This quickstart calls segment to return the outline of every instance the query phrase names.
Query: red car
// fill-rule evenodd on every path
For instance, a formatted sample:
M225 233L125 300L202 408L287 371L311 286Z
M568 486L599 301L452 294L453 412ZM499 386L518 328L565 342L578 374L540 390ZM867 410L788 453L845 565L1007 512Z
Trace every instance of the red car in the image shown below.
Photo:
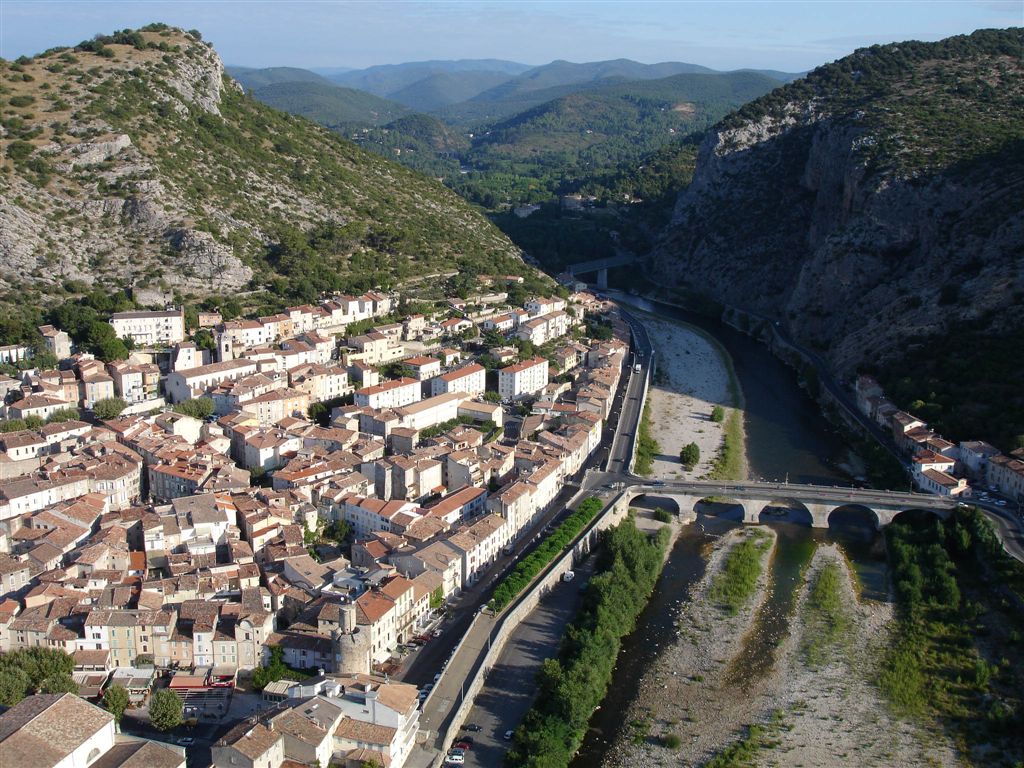
M469 742L463 741L459 741L455 746L455 748L460 749L467 751L471 750L472 746Z

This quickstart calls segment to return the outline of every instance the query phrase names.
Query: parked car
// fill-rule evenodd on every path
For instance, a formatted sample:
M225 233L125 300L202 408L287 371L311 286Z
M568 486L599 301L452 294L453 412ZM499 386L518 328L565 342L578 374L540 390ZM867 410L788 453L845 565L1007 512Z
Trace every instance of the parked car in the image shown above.
M442 673L438 672L440 673L436 673L433 679L433 683L436 684L441 679L442 675Z
M191 746L195 743L195 739L190 736L185 736L177 740L177 744L180 746L187 747Z
M442 636L443 632L443 630L439 628L434 630L432 634L434 638L438 638Z
M466 762L463 754L449 754L445 759L445 764L450 765L462 765Z
M482 728L480 725L473 723L469 723L464 726L464 730L472 732L478 732L482 730Z
M575 577L574 571L570 570L563 573L562 578L562 582L571 582Z
M460 749L464 752L470 750L472 746L469 742L463 741L459 741L455 746L456 749Z
M510 729L511 730L506 730L503 736L504 741L509 741L513 739L514 731Z

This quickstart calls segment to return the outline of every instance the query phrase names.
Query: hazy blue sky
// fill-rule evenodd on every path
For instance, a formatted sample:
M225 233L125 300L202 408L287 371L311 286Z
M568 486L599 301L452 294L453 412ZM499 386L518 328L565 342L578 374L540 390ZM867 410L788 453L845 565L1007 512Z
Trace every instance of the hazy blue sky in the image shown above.
M268 2L242 0L93 2L86 0L0 0L0 55L8 59L60 45L74 44L95 34L157 21L200 30L229 64L258 66L355 67L436 58L501 58L536 64L559 58L584 61L624 57L646 62L671 60L692 62L720 69L751 67L798 71L838 58L863 45L909 39L932 40L981 28L1024 25L1024 0L966 2L865 0L797 2L580 1L520 2L346 2L301 0Z

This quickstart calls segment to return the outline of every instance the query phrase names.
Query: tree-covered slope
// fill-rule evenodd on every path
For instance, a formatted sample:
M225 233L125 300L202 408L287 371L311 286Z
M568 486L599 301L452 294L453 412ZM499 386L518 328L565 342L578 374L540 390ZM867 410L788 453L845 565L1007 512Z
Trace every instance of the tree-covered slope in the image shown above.
M509 61L492 59L464 59L460 60L435 60L373 66L363 69L350 71L330 76L331 80L341 85L366 91L385 98L430 76L443 73L454 74L470 74L478 72L496 72L512 77L533 68L529 65Z
M315 296L318 289L349 287L430 272L469 262L492 264L494 269L523 269L514 246L487 221L440 184L369 153L306 120L274 110L247 96L224 72L218 55L195 35L154 24L140 32L128 32L0 65L5 135L0 194L0 281L9 288L62 290L84 285L129 286L152 295L224 292L283 275L293 295Z
M680 195L673 218L653 258L652 272L718 299L778 317L802 343L820 352L844 375L865 364L909 366L911 344L929 345L937 359L958 354L939 341L964 337L953 332L964 327L991 338L1010 338L1024 326L1024 120L1024 34L1020 29L986 30L933 43L909 42L863 49L745 105L710 131L700 147L693 183Z
M474 166L513 171L521 165L558 167L563 175L605 173L618 166L638 160L681 135L704 130L731 110L770 91L778 82L762 75L746 72L733 74L681 74L662 79L610 84L553 100L494 125L475 141L469 158Z
M304 69L292 67L250 68L249 67L227 66L226 72L248 90L253 90L267 86L282 83L293 83L302 82L326 85L332 84L330 80L314 72Z
M379 125L390 122L410 112L409 107L365 92L328 83L306 82L280 82L257 88L251 93L256 99L274 108L307 118L323 125L330 127L348 124Z
M432 74L389 94L389 98L418 111L431 112L450 105L468 100L484 91L508 80L512 76L503 72L481 70L462 72L441 72Z

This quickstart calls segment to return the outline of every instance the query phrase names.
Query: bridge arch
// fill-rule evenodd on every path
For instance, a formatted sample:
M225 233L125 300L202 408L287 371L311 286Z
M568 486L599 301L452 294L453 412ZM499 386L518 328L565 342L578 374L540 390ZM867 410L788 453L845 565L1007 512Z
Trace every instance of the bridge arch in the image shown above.
M747 517L747 504L739 499L717 496L709 496L697 500L693 508L698 513L743 523Z
M768 504L758 503L760 508L757 514L757 522L761 523L772 522L789 522L812 527L816 525L815 515L807 504L795 498L773 498Z
M882 525L882 519L874 509L864 504L848 503L834 507L827 515L828 527L851 526L869 526L874 529L879 529Z
M949 516L951 510L916 506L892 510L885 518L881 525L887 525L897 521L903 522L906 521L938 519L943 520Z

